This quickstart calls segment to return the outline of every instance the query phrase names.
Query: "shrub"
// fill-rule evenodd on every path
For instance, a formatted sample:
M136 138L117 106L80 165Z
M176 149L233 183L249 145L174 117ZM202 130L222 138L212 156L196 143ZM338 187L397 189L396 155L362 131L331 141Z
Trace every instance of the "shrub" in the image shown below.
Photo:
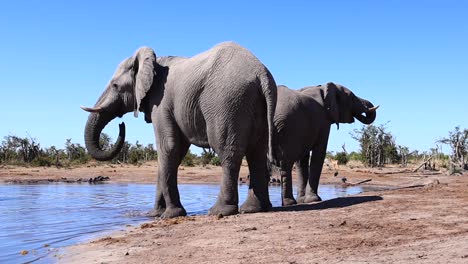
M213 163L212 162L213 158L217 156L216 155L214 151L210 148L209 147L207 151L204 147L200 159L203 166Z
M336 161L337 159L337 164L340 165L345 165L347 164L349 160L348 159L348 155L344 152L338 152L335 156Z
M361 153L353 152L355 151L351 152L348 156L348 159L351 160L358 161L362 161L362 155Z
M53 163L53 162L50 157L44 156L40 156L33 160L32 165L35 166L46 167L50 167Z
M182 159L181 165L190 167L195 166L195 161L197 157L195 154L191 153L190 149L189 149L186 155L183 160Z
M221 162L218 156L215 156L211 159L210 164L216 166L220 166L221 164Z

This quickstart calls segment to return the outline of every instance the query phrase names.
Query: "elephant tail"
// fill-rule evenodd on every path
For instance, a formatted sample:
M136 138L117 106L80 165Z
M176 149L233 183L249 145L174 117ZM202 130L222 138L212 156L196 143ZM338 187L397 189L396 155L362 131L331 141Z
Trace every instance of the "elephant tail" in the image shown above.
M276 165L277 161L277 157L275 151L275 136L276 134L274 124L274 118L277 100L277 87L274 79L271 73L267 70L267 74L260 76L260 83L264 97L265 97L267 109L268 133L268 159L272 164Z

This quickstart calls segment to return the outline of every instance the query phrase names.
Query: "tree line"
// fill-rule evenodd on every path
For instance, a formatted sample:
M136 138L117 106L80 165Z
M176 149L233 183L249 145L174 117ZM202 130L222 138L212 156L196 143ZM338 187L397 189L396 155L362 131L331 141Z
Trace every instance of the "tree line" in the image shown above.
M337 152L334 156L332 152L327 155L337 160L339 164L345 164L350 160L357 160L362 162L365 166L374 167L382 167L388 164L400 164L405 167L410 160L427 160L431 158L438 160L441 166L449 169L453 172L464 170L468 170L468 129L461 129L458 125L453 131L449 131L449 135L435 142L435 147L428 151L420 152L416 150L410 152L408 147L397 144L394 136L387 130L386 123L378 126L374 125L364 126L351 132L351 137L360 143L360 152L352 152L348 154L343 145L343 151ZM451 152L448 156L441 151L442 145L447 145L451 148Z
M73 143L71 139L66 139L63 149L53 146L46 148L42 148L36 138L30 137L24 137L24 138L13 135L7 135L1 143L0 148L0 163L5 164L20 165L43 166L56 166L58 167L85 164L92 159L85 147L78 143ZM157 160L157 153L152 143L144 146L137 141L134 145L126 141L120 153L110 162L115 163L126 163L137 164L144 161ZM112 147L111 139L107 134L102 133L100 139L100 146L105 149Z
M468 170L468 129L461 129L458 125L453 131L449 131L448 136L437 141L436 146L428 151L420 152L416 150L410 152L408 147L397 144L394 136L387 129L386 124L377 126L373 125L364 126L351 132L351 137L359 142L360 148L358 152L347 153L343 144L343 151L335 154L329 152L327 156L337 160L339 164L345 164L350 160L357 160L370 167L382 167L388 164L400 164L405 167L410 160L424 160L429 157L434 157L440 162L442 166L454 171ZM84 146L67 139L62 149L52 146L48 148L42 148L37 140L31 136L23 138L13 135L7 135L1 143L0 148L0 164L28 165L37 166L68 166L87 163L92 159ZM144 162L157 160L157 151L152 143L145 146L137 141L133 144L125 141L121 151L110 163L140 164ZM212 149L207 148L198 156L189 150L182 162L182 166L209 165L220 166L219 158ZM100 138L100 145L104 150L112 147L112 138L103 132ZM441 150L442 145L448 145L451 149L450 155L443 154Z
M13 135L4 136L4 138L0 145L0 164L20 165L41 166L50 166L65 167L74 165L85 164L92 160L92 158L87 151L85 147L78 143L73 143L71 139L66 139L63 149L53 146L46 148L42 148L38 140L30 136L24 138ZM157 160L157 152L153 144L148 144L145 146L138 141L134 144L125 141L121 151L115 158L110 161L111 163L140 164L144 162ZM189 151L182 162L183 166L208 165L220 165L219 159L212 149L204 149L200 156L195 155ZM102 133L99 142L102 149L110 149L113 145L111 137L105 133Z

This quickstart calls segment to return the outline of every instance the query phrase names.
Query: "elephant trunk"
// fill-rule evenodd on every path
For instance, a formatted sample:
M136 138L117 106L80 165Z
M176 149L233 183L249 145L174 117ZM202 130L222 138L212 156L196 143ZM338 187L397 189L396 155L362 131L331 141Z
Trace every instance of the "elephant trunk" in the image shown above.
M123 123L119 124L119 135L113 147L108 150L103 150L99 143L100 135L105 126L113 119L116 117L110 113L102 111L98 113L92 113L90 114L86 125L84 134L86 147L90 155L97 160L102 161L110 160L116 156L121 150L125 140L125 124Z
M360 102L357 111L355 111L355 118L357 119L364 124L368 125L375 121L376 117L376 109L379 107L374 107L374 105L370 102L364 99L360 98L358 98Z

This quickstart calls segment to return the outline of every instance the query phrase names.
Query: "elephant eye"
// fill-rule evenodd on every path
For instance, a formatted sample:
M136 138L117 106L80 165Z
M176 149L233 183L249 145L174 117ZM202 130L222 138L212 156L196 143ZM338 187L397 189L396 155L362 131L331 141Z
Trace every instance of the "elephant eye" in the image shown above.
M118 85L116 83L112 83L112 87L115 89L118 89Z

